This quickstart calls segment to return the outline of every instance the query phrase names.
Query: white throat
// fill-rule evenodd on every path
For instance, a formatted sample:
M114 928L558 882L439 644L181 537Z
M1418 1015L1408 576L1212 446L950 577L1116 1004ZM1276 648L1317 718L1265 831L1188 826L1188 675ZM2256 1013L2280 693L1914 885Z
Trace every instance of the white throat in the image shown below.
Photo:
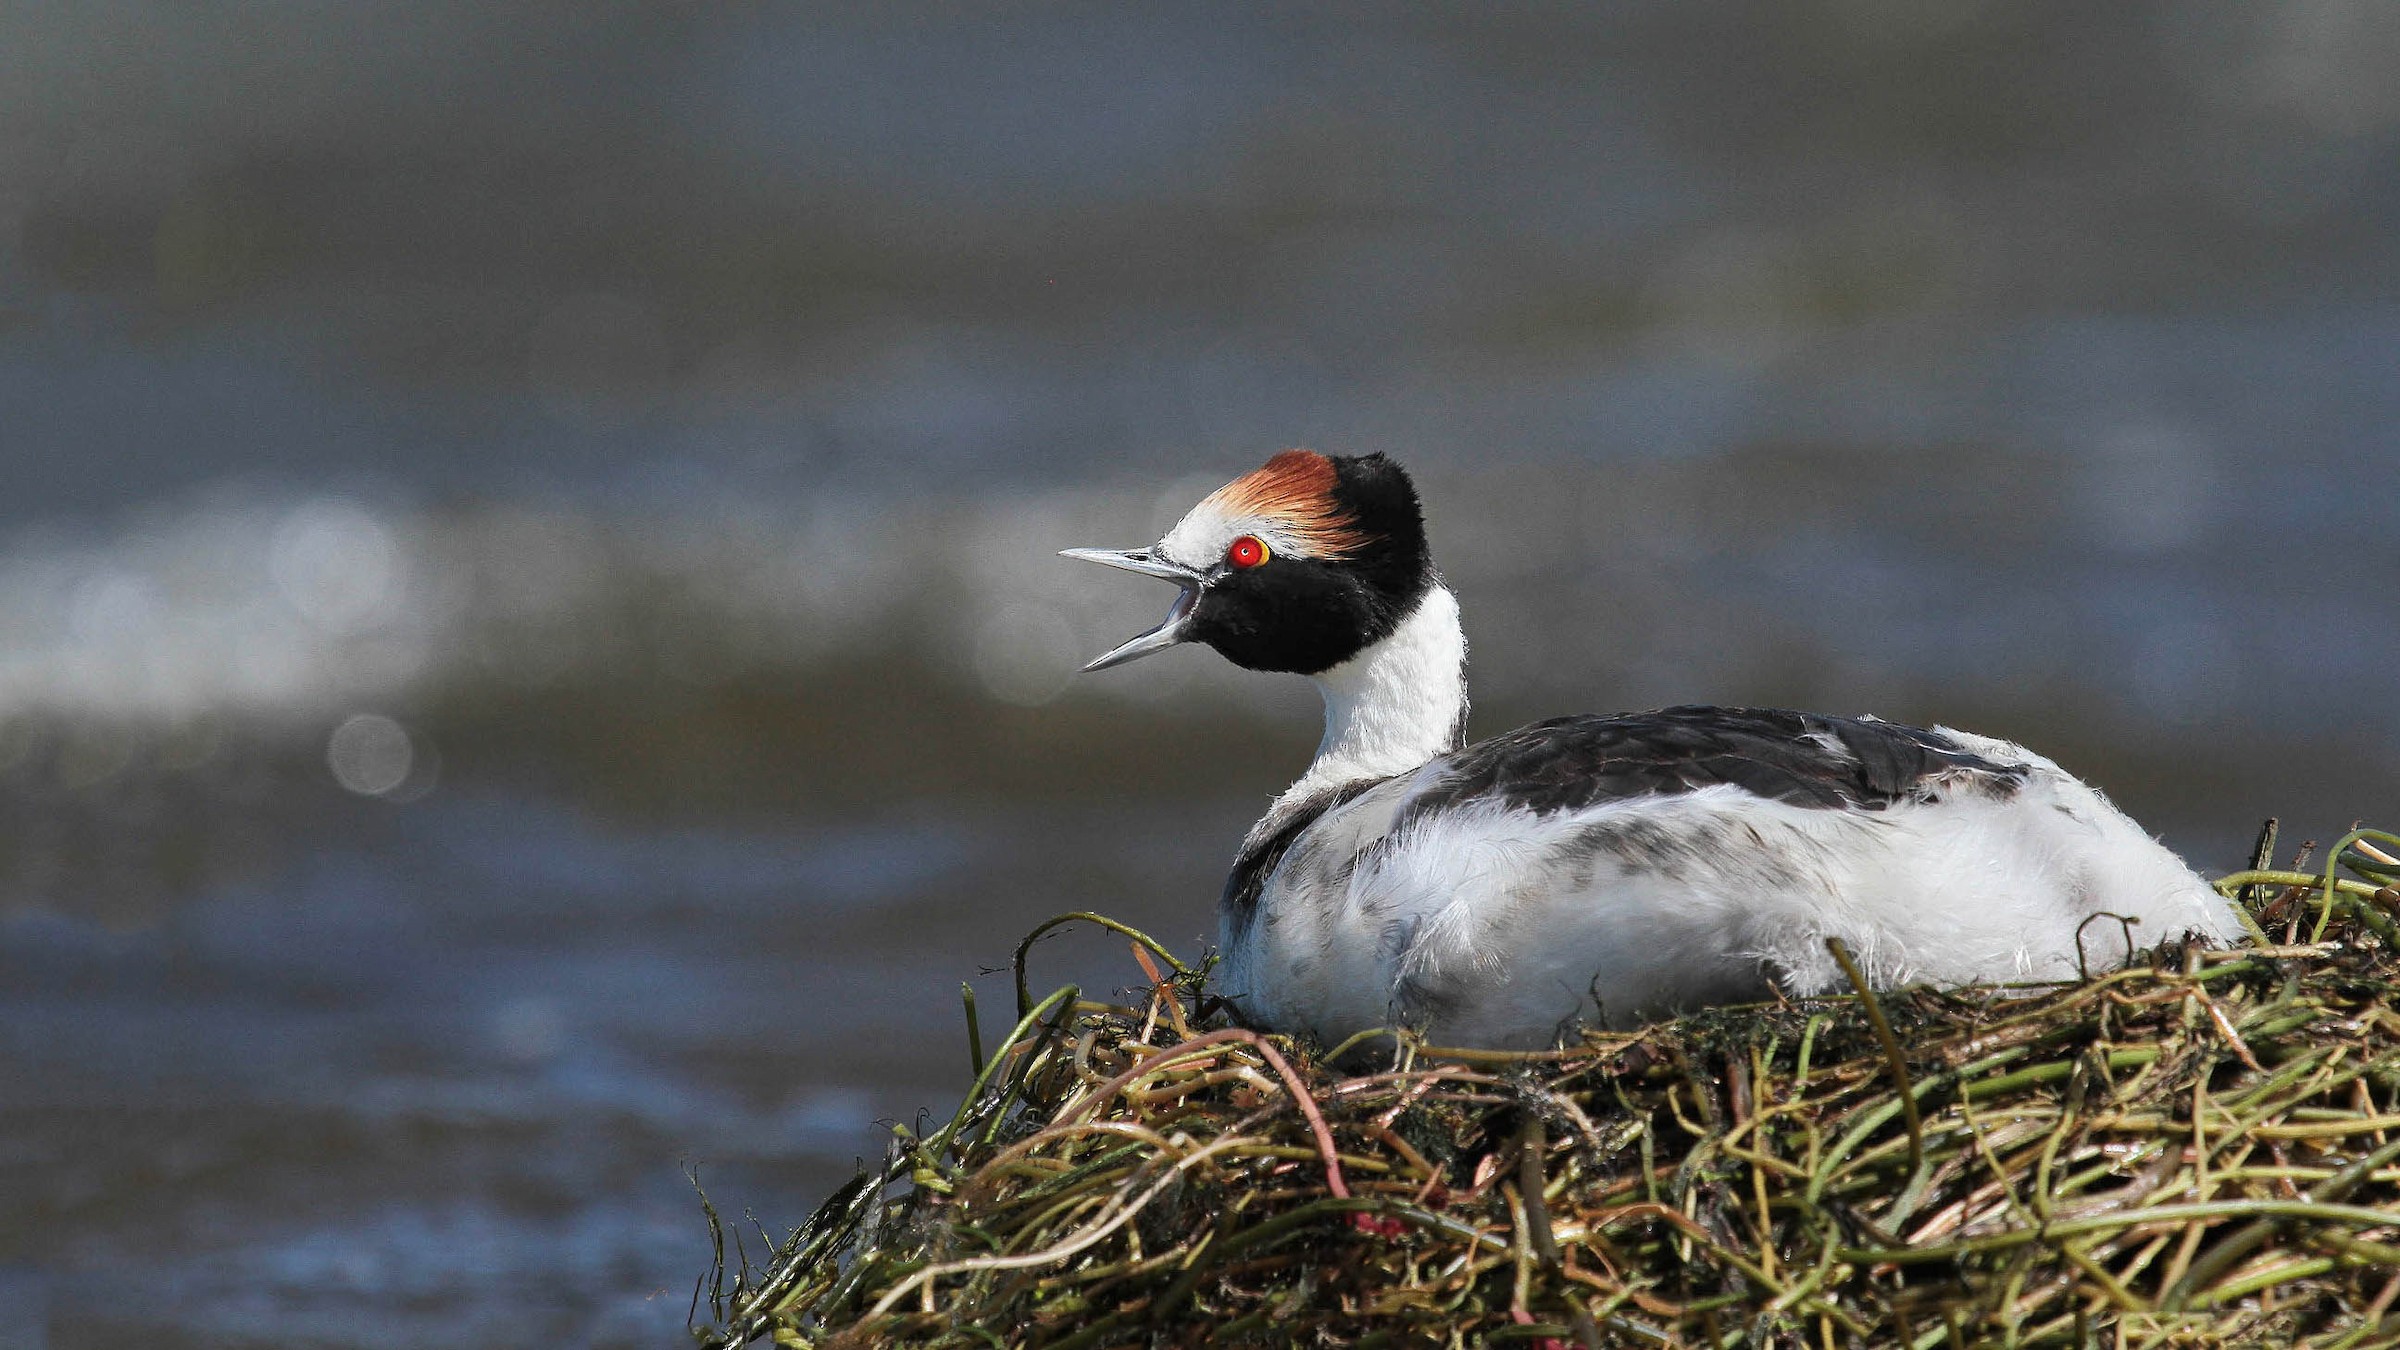
M1279 797L1268 818L1324 789L1362 778L1379 778L1406 772L1457 746L1468 704L1465 676L1466 645L1456 598L1436 582L1393 633L1341 664L1313 677L1325 704L1325 731L1314 760L1302 777Z

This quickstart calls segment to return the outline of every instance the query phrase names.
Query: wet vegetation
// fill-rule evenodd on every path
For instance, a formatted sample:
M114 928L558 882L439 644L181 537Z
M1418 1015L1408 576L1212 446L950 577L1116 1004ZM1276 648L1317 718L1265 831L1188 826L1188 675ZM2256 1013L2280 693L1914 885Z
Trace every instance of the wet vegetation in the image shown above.
M1302 1046L1231 1024L1207 994L1206 972L1113 920L1075 915L1126 935L1149 984L1123 1004L1088 1000L1072 986L1035 999L1019 947L1015 1023L988 1048L969 994L973 1086L951 1120L896 1127L889 1152L768 1252L716 1224L718 1258L693 1303L703 1346L1016 1346L1261 1344L1822 1345L2392 1345L2400 1333L2400 885L2394 835L2362 830L2277 870L2271 823L2249 869L2218 881L2254 921L2248 942L2220 951L2170 941L2130 964L2063 985L1867 994L1710 1011L1628 1033L1585 1033L1538 1054L1450 1050L1383 1033L1338 1047ZM2101 920L2084 934L2097 966L2132 936Z

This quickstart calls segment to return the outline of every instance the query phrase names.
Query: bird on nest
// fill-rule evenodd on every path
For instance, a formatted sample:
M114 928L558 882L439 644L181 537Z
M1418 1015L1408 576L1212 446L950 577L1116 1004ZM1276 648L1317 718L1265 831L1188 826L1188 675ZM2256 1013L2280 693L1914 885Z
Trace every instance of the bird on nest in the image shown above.
M1365 1029L1406 1025L1436 1044L1538 1048L1578 1021L1620 1026L1685 1009L1847 988L1826 939L1839 938L1875 987L2065 979L2130 957L2121 920L2152 942L2189 932L2224 940L2241 931L2226 901L2097 791L2021 745L1955 730L1781 710L1698 706L1553 718L1466 745L1466 648L1458 604L1430 557L1418 496L1405 470L1381 454L1348 458L1292 449L1207 495L1153 546L1125 550L1069 549L1063 555L1164 579L1180 588L1165 621L1084 666L1097 671L1195 641L1247 669L1308 675L1324 695L1325 732L1312 762L1247 834L1220 899L1220 992L1252 1023L1337 1042Z

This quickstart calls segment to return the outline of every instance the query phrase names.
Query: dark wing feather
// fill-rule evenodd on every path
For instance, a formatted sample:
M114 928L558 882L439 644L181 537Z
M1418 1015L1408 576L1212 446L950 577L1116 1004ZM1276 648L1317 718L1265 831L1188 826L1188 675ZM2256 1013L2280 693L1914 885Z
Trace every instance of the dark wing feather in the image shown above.
M1538 814L1578 809L1610 800L1679 793L1727 783L1768 799L1814 808L1879 810L1898 802L1933 800L1946 791L1968 786L1996 796L2011 795L2027 779L2028 767L1985 759L1941 733L1883 722L1777 710L1685 706L1635 714L1566 717L1535 723L1456 751L1436 764L1444 771L1410 803L1408 817L1493 798Z

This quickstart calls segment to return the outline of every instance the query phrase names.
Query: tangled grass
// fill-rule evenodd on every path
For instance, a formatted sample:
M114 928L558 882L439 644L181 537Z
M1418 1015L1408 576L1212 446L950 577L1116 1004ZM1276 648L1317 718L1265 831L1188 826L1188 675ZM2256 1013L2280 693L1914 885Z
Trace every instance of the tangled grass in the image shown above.
M1589 1033L1539 1054L1444 1050L1394 1036L1325 1056L1212 1018L1201 976L1131 929L1078 914L1130 937L1152 987L1128 1007L1085 1001L1073 987L1031 999L1018 949L1020 1019L988 1057L957 1116L935 1129L899 1130L886 1163L836 1193L761 1269L726 1270L721 1237L699 1341L720 1350L771 1336L777 1346L1451 1345L1656 1346L2226 1345L2356 1347L2400 1344L2400 899L2394 836L2363 830L2337 844L2321 872L2270 870L2271 825L2253 869L2218 882L2256 922L2250 943L2223 951L2170 943L2139 964L2064 985L1866 994L1709 1011L1627 1033Z

